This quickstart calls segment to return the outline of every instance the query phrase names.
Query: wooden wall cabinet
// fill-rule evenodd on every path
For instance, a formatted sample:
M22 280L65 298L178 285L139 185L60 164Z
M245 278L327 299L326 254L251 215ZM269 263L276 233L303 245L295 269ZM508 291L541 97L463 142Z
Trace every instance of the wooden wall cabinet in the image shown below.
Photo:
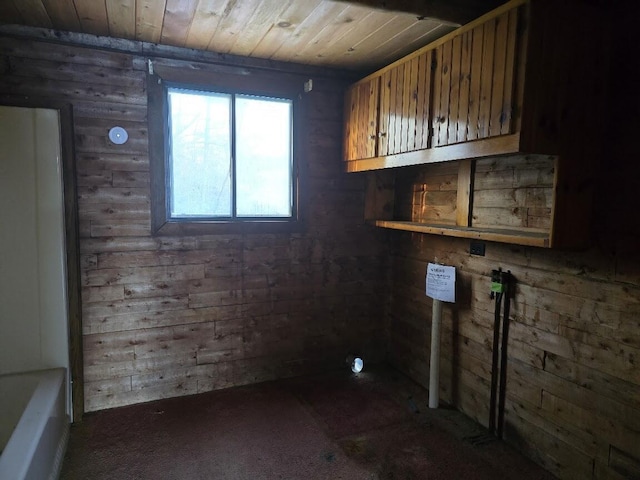
M556 2L552 0L514 0L354 84L345 95L345 165L348 172L392 170L371 175L366 211L367 218L382 227L550 247L580 247L586 245L590 236L589 225L597 165L601 153L607 77L606 25L595 33L591 26L602 23L596 10L577 2ZM474 185L478 158L532 158L539 155L552 159L551 175L542 188L551 188L545 201L535 206L514 205L522 220L503 222L497 217L493 225L482 223L474 212ZM453 161L456 166L456 197L450 208L456 211L454 226L434 218L429 221L400 213L387 202L405 194L394 189L384 192L399 174L394 168ZM506 204L513 204L508 196L524 194L507 190L523 188L507 181L501 189ZM514 176L520 168L527 170L527 161L513 163ZM532 209L549 210L544 216L524 214Z
M377 158L428 148L431 144L431 115L433 51L429 50L413 56L406 61L396 64L362 80L348 89L345 98L345 145L344 157L347 162Z

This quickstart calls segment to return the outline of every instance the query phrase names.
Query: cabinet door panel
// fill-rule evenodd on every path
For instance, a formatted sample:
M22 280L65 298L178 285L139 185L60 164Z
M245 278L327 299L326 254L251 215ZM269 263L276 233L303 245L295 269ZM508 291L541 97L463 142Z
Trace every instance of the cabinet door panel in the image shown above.
M380 103L379 128L378 155L383 156L389 154L389 142L390 122L391 102L395 103L395 92L392 88L392 70L386 70L382 75L380 81Z
M415 149L415 127L417 87L417 60L414 58L404 63L405 72L403 116L403 137L401 147L401 152L405 152Z
M459 110L459 103L461 88L461 80L460 76L462 52L462 34L454 38L451 43L451 63L449 105L449 112L446 124L447 125L446 140L446 144L456 143L457 139L457 129L459 120L465 116Z
M344 104L344 116L343 121L344 127L343 150L343 157L346 162L355 158L354 151L355 132L356 130L355 120L353 108L354 108L354 98L357 92L357 88L355 86L351 86L345 93Z
M379 91L379 76L368 81L356 84L348 90L345 96L345 160L351 160L370 158L376 156L378 103Z
M451 66L453 41L449 40L436 48L437 67L434 79L434 83L437 89L437 96L434 94L434 109L433 146L447 145L448 143L449 104L451 89Z
M431 65L432 52L428 51L386 71L382 75L380 114L380 135L378 147L378 155L383 156L428 148L429 144L430 107L432 78Z
M505 88L503 96L501 130L501 134L510 134L516 129L512 127L513 108L513 104L516 88L514 80L516 73L516 55L518 28L518 9L513 9L508 12L508 20L507 47L505 67Z
M430 147L431 109L432 68L431 70L433 52L429 51L417 57L418 61L418 77L416 101L416 134L414 146L416 150L428 148Z
M393 143L390 147L389 155L390 154L400 153L401 149L402 129L402 118L404 94L403 90L404 82L404 65L401 65L393 69L395 74L392 74L392 82L394 79L395 90L395 100L394 109L391 113L394 133Z
M434 100L433 145L439 146L474 140L512 133L512 102L514 95L514 81L516 61L517 9L513 9L449 40L436 48L436 66L434 80Z
M489 125L491 110L491 103L492 85L494 77L493 64L494 59L495 37L495 19L490 19L484 25L484 37L482 53L482 60L483 64L481 80L480 93L479 120L478 122L479 130L478 138L485 138L489 136Z
M479 138L479 121L481 85L483 61L482 56L482 49L484 40L484 29L482 25L470 31L471 37L471 64L469 84L468 118L466 140L471 141Z
M503 102L505 90L507 86L505 85L506 75L507 39L508 41L508 15L502 15L496 19L496 23L493 70L494 77L492 82L491 107L489 125L489 136L493 136L500 135L502 130L503 110Z
M468 141L470 103L470 89L472 50L472 31L468 31L461 36L460 59L460 71L459 75L460 81L458 105L457 123L457 127L455 131L455 136L456 142Z

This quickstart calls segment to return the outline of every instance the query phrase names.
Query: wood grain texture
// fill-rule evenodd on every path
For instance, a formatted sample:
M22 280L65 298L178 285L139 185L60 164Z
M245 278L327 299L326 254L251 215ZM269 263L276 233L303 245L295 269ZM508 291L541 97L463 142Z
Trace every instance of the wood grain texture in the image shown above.
M399 58L450 32L458 24L413 14L400 8L387 10L351 2L338 2L323 0L288 1L272 0L94 0L6 0L0 7L0 24L12 24L54 29L56 36L69 32L108 36L120 39L138 40L164 46L182 46L211 52L326 66L338 66L356 71L373 70ZM473 10L484 13L490 8L489 4ZM451 13L464 6L451 8Z
M602 278L612 278L614 266L601 259L606 253L597 249L579 253L558 252L488 243L485 257L469 256L465 240L430 237L429 243L406 234L396 236L393 298L389 315L392 359L394 363L424 384L428 383L428 353L424 347L429 329L429 301L418 286L423 282L425 264L433 259L458 268L458 302L445 309L442 353L441 396L484 424L488 421L488 384L491 369L481 367L491 362L492 303L487 296L490 269L499 266L512 272L518 281L512 305L507 388L506 438L561 478L592 478L593 465L603 464L602 469L627 467L627 476L636 473L634 459L639 458L637 424L640 420L640 409L637 396L640 382L627 359L637 351L614 332L620 327L628 336L633 334L634 325L618 323L623 311L637 311L636 299L617 295L630 288L634 297L640 285L606 281L606 292L599 292ZM609 450L615 447L625 453L610 457Z
M188 37L189 28L193 21L196 10L198 4L198 0L166 0L164 15L162 22L162 32L160 38L161 43L177 46L184 46Z
M456 208L456 226L472 226L471 215L474 204L474 195L475 161L471 160L464 160L459 162Z
M483 25L482 67L482 73L480 86L479 105L478 138L485 138L489 136L490 121L492 97L492 89L494 78L495 31L496 19L492 18Z
M61 30L74 31L79 31L81 27L79 19L73 0L42 0L48 15L52 22L52 24L59 25Z
M447 143L456 143L459 119L462 113L459 109L460 93L462 78L460 74L461 70L462 54L462 34L454 38L452 42L451 63L451 79L449 111L449 119L447 123L448 128L447 137Z
M2 76L0 97L4 99L34 94L70 104L81 114L74 118L78 215L80 264L78 292L82 299L82 339L77 339L84 348L85 409L89 411L274 378L324 370L343 363L345 352L358 351L373 359L382 353L382 282L385 277L384 244L375 230L364 228L362 214L365 185L362 179L349 178L341 171L341 104L346 82L318 78L308 98L309 105L303 121L309 127L306 190L309 200L306 230L296 233L151 236L146 80L143 72L132 68L145 59L131 55L35 41L23 42L2 38L0 54L16 67ZM107 140L108 129L115 124L127 127L129 142L118 147ZM270 81L291 81L291 73L279 72ZM309 77L302 73L294 75L300 84ZM363 105L369 105L370 91L366 88ZM83 388L80 380L73 387Z
M16 1L12 2L22 19L28 19L30 25L51 28L53 25L51 19L42 1L40 0L27 0L25 1Z
M93 33L97 35L108 35L109 32L106 7L104 2L95 2L91 0L74 0L74 4L80 23L81 31L85 33Z
M164 17L164 11L166 6L167 0L136 0L136 20L135 39L153 42L160 42L162 35L162 28Z
M471 59L470 85L469 98L468 124L467 129L467 140L474 140L479 138L479 125L480 103L481 86L482 72L484 65L482 54L482 49L484 34L484 30L481 24L475 28L470 32L472 36Z
M136 4L135 0L105 0L106 7L109 26L109 32L110 36L124 38L135 38L136 26Z

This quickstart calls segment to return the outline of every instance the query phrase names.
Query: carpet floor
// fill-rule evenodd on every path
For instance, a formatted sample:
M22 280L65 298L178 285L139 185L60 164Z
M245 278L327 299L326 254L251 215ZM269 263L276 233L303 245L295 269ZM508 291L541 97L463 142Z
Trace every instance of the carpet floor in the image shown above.
M87 414L82 422L72 426L70 439L61 474L61 480L193 479L256 480L284 479L415 480L497 480L501 479L542 480L555 478L460 413L449 409L428 410L426 391L394 370L379 368L353 375L343 372L281 380L184 397L168 399Z

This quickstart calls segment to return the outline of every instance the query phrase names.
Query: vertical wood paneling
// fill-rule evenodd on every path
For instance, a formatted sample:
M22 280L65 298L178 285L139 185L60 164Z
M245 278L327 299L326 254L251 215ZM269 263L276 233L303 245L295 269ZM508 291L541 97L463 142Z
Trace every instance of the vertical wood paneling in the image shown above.
M514 84L516 56L517 12L516 8L456 36L437 46L435 52L437 65L433 93L434 102L433 121L433 146L446 145L511 133L512 98L514 94Z
M419 149L428 148L430 117L431 79L431 53L430 51L423 54L418 57L417 74L416 125L415 149Z
M452 41L447 41L442 46L442 61L440 70L441 79L439 118L435 119L440 125L438 131L438 135L436 145L443 145L447 144L448 136L448 127L450 119L450 103L451 81L452 55Z
M505 113L503 110L505 90L509 90L510 86L505 84L507 67L506 62L506 55L508 46L509 34L509 14L508 12L496 18L496 31L493 66L493 78L491 96L491 106L489 124L489 137L501 134L503 120Z
M380 81L380 87L381 93L380 97L379 126L378 155L387 155L389 151L389 135L391 120L391 99L392 95L391 84L391 71L388 70L382 74Z
M400 65L394 68L397 72L396 82L395 99L394 124L394 137L393 150L389 153L400 153L402 149L403 116L404 104L405 99L403 93L405 70L404 65Z
M439 145L438 140L440 133L442 111L441 104L442 80L443 45L436 46L434 53L434 59L433 94L433 115L431 120L432 122L432 137L430 143L433 147Z
M345 91L344 108L344 133L343 158L348 160L354 158L353 151L354 140L356 124L354 120L355 116L354 112L355 104L355 97L357 89L350 88Z
M515 90L514 80L516 69L516 54L518 26L518 9L511 9L508 14L508 21L507 48L505 66L504 95L502 109L503 116L501 126L501 134L507 134L512 133L512 125L513 107L512 103Z
M462 80L460 73L461 72L462 50L462 36L458 35L452 40L451 65L451 82L449 106L449 114L447 140L448 144L456 143L457 139L458 122L461 115L459 108L460 92Z
M360 132L359 136L360 140L359 144L358 153L359 158L367 158L371 156L369 153L371 144L370 131L370 127L371 111L370 111L372 92L372 82L368 82L361 85L359 89L359 117Z
M366 123L367 127L367 149L365 153L367 158L376 156L376 149L378 141L378 127L379 117L378 113L380 80L379 76L369 82L369 86L367 98L368 102Z
M367 140L366 136L367 128L366 121L368 118L367 105L368 107L368 93L369 87L368 83L361 83L356 88L357 92L356 97L356 113L357 111L356 122L357 127L356 130L357 135L354 143L356 158L364 158L367 144Z
M356 84L347 90L345 97L345 114L346 118L345 125L345 137L344 142L345 158L352 159L368 158L375 156L378 139L377 133L378 123L378 111L380 78L376 77L372 80Z
M416 149L416 132L418 113L419 89L419 58L417 57L410 60L410 70L411 72L409 90L409 114L408 123L407 146L407 151L412 151Z
M484 40L484 29L481 25L471 30L472 36L471 71L469 101L469 115L467 137L468 140L473 140L479 138L479 132L481 89L483 70L483 64L482 55Z
M482 70L480 89L478 131L478 138L485 138L489 136L489 131L491 116L492 91L494 76L494 58L495 36L496 22L494 18L483 24Z
M396 145L397 112L396 114L398 79L398 68L394 68L390 70L391 77L390 78L390 91L389 114L389 126L387 134L388 144L387 154L391 154L398 151Z
M404 72L403 77L404 81L401 93L403 106L401 116L401 129L400 152L406 152L408 148L408 143L410 134L411 116L412 90L411 92L412 76L412 62L404 62L402 66Z
M462 142L467 140L468 127L470 112L470 89L471 67L471 60L473 32L469 31L463 34L461 42L461 58L460 75L459 98L459 109L457 129L455 137L455 142Z

